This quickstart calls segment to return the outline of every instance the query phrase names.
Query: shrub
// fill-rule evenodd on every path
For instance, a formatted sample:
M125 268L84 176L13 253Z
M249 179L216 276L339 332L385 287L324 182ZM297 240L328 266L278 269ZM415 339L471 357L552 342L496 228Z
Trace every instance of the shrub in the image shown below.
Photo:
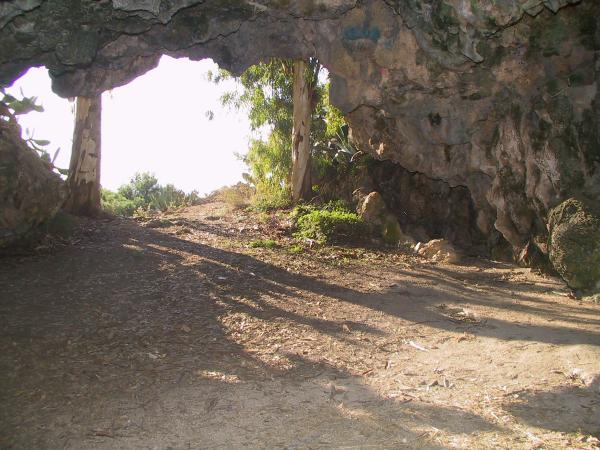
M292 219L294 222L297 230L295 234L296 238L311 239L321 244L338 242L363 240L369 231L368 226L361 217L357 214L348 210L344 203L338 201L329 203L320 208L309 205L302 205L295 208L292 214Z
M102 208L108 212L115 215L129 217L133 215L135 211L139 206L137 202L122 195L122 194L105 189L102 189L101 196Z
M304 248L300 245L293 245L293 246L289 248L289 252L293 254L301 254L304 252Z
M271 181L264 181L257 184L256 192L252 200L253 205L256 210L263 211L270 211L287 207L290 203L290 193L286 187Z
M156 191L150 195L150 200L148 205L149 209L157 211L166 211L170 209L183 207L184 206L188 206L187 196L184 191L177 189L173 184L168 184L164 186L157 185Z
M187 194L170 183L165 186L160 185L154 175L147 173L136 173L129 183L122 186L115 192L106 189L102 189L102 206L104 210L116 215L130 217L136 215L145 215L146 212L163 212L171 209L198 204L201 200L196 191Z
M144 173L136 173L129 183L121 186L118 190L118 193L128 199L133 200L140 199L141 204L146 205L150 205L153 196L159 192L160 188L157 178L152 174L146 172Z
M213 193L214 196L227 204L233 209L240 209L250 205L255 190L247 183L240 182L235 185L221 188Z

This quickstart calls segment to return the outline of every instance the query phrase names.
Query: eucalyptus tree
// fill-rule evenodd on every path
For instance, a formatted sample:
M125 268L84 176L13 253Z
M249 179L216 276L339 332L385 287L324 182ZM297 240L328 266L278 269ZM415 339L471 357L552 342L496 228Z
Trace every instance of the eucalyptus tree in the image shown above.
M266 127L270 128L267 140L255 139L251 141L249 150L243 159L251 169L250 179L259 190L263 189L275 195L277 190L284 190L290 194L293 202L310 199L312 194L311 175L311 152L314 142L323 138L325 131L324 120L327 96L327 85L318 80L323 68L315 57L305 61L281 60L276 59L249 67L238 79L242 87L242 92L235 91L226 93L222 98L222 104L238 108L247 107L251 129L255 131ZM231 76L222 70L218 75L209 74L209 78L216 82Z
M101 208L100 166L101 162L101 114L102 110L101 95L91 97L78 97L76 101L75 122L72 150L67 181L69 189L69 196L64 208L74 214L83 215L94 215L100 212Z

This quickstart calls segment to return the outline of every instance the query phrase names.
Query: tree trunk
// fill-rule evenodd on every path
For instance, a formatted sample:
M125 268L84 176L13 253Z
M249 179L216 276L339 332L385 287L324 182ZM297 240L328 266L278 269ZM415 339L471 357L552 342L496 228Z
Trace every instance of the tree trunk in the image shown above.
M76 114L72 151L67 182L69 189L69 197L64 208L75 215L95 215L101 211L100 187L101 137L101 95L93 97L77 97Z
M291 186L292 190L292 200L295 204L300 200L309 200L312 194L311 173L311 155L310 132L312 109L311 101L312 95L312 89L306 75L307 62L300 60L294 62L293 69L293 113L292 166Z

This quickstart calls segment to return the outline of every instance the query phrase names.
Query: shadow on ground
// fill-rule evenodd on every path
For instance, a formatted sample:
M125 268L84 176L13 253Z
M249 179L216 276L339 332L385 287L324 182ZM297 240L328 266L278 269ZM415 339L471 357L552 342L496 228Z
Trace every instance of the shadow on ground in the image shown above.
M353 318L344 305L359 307L443 330L460 332L462 325L449 320L439 305L428 301L433 291L445 290L447 304L476 305L550 317L567 326L527 326L491 318L477 325L477 334L503 340L517 339L562 344L599 344L600 332L576 329L582 320L600 330L600 320L578 316L589 313L585 306L556 307L528 295L536 287L514 288L514 294L506 298L506 287L480 279L485 299L449 269L436 267L413 272L398 270L381 292L373 293L295 273L245 254L192 242L155 230L144 229L132 223L115 221L89 240L52 255L0 260L0 318L0 402L0 448L204 448L253 446L291 448L350 446L444 448L431 429L462 435L502 432L502 427L474 413L453 406L433 405L410 397L386 398L364 384L354 369L370 351L370 340L389 335L389 331ZM336 345L344 345L356 352L356 359L342 364L320 350L326 341L334 354ZM544 394L535 394L513 409L516 415L528 408L543 408ZM339 314L324 319L317 313L322 302L338 301ZM317 341L315 349L297 351L292 345L308 337ZM549 419L543 426L561 431L574 425Z

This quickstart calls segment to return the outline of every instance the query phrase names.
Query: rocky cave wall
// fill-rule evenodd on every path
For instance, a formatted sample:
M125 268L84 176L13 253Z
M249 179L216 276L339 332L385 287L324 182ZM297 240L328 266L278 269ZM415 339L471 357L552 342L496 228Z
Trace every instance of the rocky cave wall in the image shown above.
M222 67L238 73L249 65L271 57L294 58L318 57L331 72L331 100L345 113L358 146L379 158L392 161L408 170L468 191L475 209L477 231L491 237L496 229L517 249L533 235L544 235L550 209L571 195L584 193L591 199L600 197L600 3L596 0L365 0L255 0L13 0L0 2L0 85L9 84L31 66L44 65L50 69L54 91L63 96L89 95L121 85L156 66L160 54L197 59L211 57Z

